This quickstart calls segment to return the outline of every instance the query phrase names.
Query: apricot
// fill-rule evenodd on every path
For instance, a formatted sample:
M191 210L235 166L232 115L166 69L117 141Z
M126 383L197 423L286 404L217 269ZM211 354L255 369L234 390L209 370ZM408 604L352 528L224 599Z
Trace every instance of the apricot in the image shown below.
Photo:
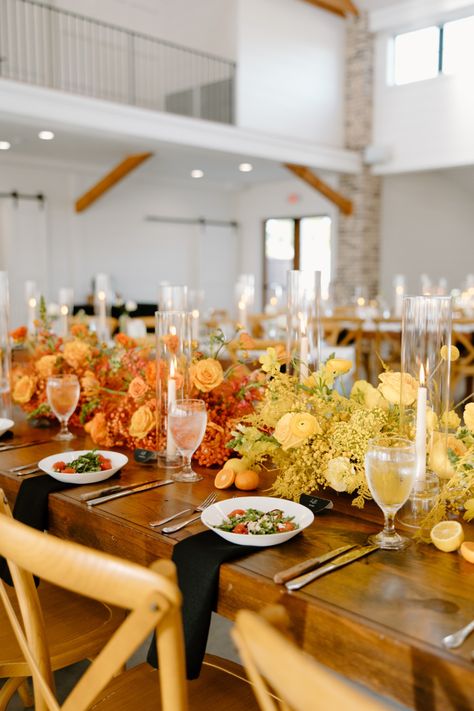
M257 489L259 485L259 477L258 473L252 470L245 470L245 471L237 473L235 477L235 484L236 488L246 491Z

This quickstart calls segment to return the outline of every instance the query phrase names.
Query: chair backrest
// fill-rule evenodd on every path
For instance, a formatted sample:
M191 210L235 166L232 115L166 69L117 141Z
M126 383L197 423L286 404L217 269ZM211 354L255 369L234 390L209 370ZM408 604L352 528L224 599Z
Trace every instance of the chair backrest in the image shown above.
M5 495L0 488L0 552L7 560L11 571L21 615L20 621L11 604L3 582L0 580L0 596L23 654L31 670L34 686L36 711L86 711L97 696L152 631L156 630L161 688L161 708L158 702L158 684L157 689L157 707L165 711L187 711L185 675L184 646L180 612L181 595L177 586L175 566L171 561L158 561L148 569L132 563L35 530L12 519ZM33 574L57 586L130 611L127 617L89 667L61 706L57 701L53 691L49 652L41 610L33 579Z
M387 711L387 706L348 684L333 672L322 666L299 649L282 631L281 619L285 612L284 608L275 606L260 615L247 610L238 611L232 635L262 711L325 711L329 709L343 709L347 711Z

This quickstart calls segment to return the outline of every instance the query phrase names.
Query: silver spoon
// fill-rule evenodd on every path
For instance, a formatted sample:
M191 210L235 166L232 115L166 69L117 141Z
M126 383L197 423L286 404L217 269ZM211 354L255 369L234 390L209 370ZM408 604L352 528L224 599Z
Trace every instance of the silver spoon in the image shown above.
M474 631L474 620L473 620L461 629L454 633L443 638L442 642L444 646L451 649L460 647L464 642L467 637Z

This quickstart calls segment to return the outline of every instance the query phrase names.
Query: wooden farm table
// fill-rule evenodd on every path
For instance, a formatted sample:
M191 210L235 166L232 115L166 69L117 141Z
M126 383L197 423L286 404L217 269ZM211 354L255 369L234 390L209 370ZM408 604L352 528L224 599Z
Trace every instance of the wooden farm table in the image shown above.
M263 550L221 567L217 612L231 619L243 607L257 610L267 603L281 603L287 608L298 643L319 661L376 691L421 711L474 710L474 704L474 635L458 650L443 650L440 639L474 619L474 566L455 553L445 554L427 545L414 545L401 552L378 552L322 578L292 594L271 581L275 572L305 559L349 542L363 543L369 533L380 528L381 518L377 507L369 502L363 511L352 508L347 497L333 494L335 509L317 516L313 526L285 544ZM170 537L148 527L149 522L202 501L212 488L213 472L203 470L204 480L194 485L178 483L89 508L79 501L79 494L97 487L79 487L50 496L50 531L57 535L146 565L158 557L170 557L174 542L203 530L200 521ZM81 435L68 447L54 442L0 454L0 469L37 461L44 456L70 448L79 449L91 447L91 441ZM144 481L165 476L154 467L147 467L130 462L121 474L121 483ZM21 480L11 474L0 472L0 484L13 504ZM45 437L45 430L27 430L19 425L17 434L31 440ZM466 537L474 541L474 526L465 525ZM236 491L220 492L221 497L234 496Z

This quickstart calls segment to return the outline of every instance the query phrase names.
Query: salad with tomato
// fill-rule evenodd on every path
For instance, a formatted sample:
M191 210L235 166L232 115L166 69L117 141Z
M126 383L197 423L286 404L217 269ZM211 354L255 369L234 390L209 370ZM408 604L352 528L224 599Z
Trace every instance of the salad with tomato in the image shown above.
M263 512L252 508L246 510L242 509L235 509L223 520L221 524L214 527L224 531L246 535L260 535L281 533L298 529L298 524L294 521L294 517L285 515L283 511L279 509L274 509L267 512Z
M74 461L66 463L63 461L58 461L53 464L53 470L65 474L84 473L104 471L112 468L111 459L105 457L96 450L93 450L77 457Z

